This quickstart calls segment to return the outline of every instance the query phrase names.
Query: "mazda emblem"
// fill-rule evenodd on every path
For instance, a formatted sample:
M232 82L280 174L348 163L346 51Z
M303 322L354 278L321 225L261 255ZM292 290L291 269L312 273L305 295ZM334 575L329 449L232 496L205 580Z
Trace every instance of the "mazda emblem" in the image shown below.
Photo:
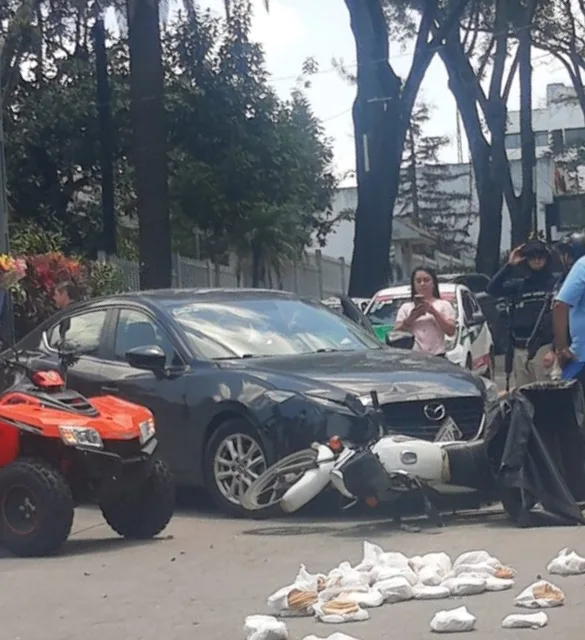
M447 413L444 405L440 403L436 402L432 402L425 405L423 409L423 412L426 418L431 421L438 422L444 419Z

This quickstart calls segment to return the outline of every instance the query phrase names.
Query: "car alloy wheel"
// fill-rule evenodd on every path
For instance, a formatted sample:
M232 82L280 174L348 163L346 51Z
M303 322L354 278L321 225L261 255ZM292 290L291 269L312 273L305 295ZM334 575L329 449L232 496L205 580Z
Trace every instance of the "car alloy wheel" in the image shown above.
M255 480L268 468L265 456L258 442L248 434L242 433L235 433L227 436L218 446L213 461L213 473L216 485L222 496L232 504L239 505L242 497Z

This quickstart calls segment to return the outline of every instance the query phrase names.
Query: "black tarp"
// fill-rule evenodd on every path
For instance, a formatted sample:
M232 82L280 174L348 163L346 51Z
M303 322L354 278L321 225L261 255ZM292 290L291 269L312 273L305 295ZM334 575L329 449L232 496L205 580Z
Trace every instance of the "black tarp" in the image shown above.
M513 390L488 414L485 436L488 456L497 481L503 490L512 490L525 496L523 514L527 516L527 509L536 502L540 502L544 510L572 523L585 524L585 519L577 502L585 499L585 401L581 385L575 381L533 383Z

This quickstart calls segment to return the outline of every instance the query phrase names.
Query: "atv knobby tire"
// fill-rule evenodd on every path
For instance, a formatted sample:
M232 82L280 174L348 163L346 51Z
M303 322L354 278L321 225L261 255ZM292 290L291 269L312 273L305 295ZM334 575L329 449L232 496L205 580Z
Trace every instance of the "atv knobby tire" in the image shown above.
M13 554L21 557L44 556L53 554L60 550L68 538L72 527L74 512L74 503L70 487L59 471L44 461L24 458L14 462L0 470L0 545ZM26 497L26 504L30 514L29 528L18 529L14 520L16 495Z
M132 490L110 498L100 504L100 508L107 523L116 533L128 539L149 539L154 537L164 530L173 516L175 505L175 489L172 475L165 463L160 460L155 460L151 473L141 486Z

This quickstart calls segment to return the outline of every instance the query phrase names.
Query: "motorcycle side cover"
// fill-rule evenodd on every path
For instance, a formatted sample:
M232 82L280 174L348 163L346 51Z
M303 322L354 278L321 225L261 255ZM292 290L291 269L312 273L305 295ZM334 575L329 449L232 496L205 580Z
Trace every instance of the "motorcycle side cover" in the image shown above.
M585 499L585 401L581 385L575 381L536 382L516 389L501 400L499 404L487 417L485 439L489 460L496 478L500 485L506 488L521 489L535 498L546 511L574 523L585 523L585 519L577 502Z

